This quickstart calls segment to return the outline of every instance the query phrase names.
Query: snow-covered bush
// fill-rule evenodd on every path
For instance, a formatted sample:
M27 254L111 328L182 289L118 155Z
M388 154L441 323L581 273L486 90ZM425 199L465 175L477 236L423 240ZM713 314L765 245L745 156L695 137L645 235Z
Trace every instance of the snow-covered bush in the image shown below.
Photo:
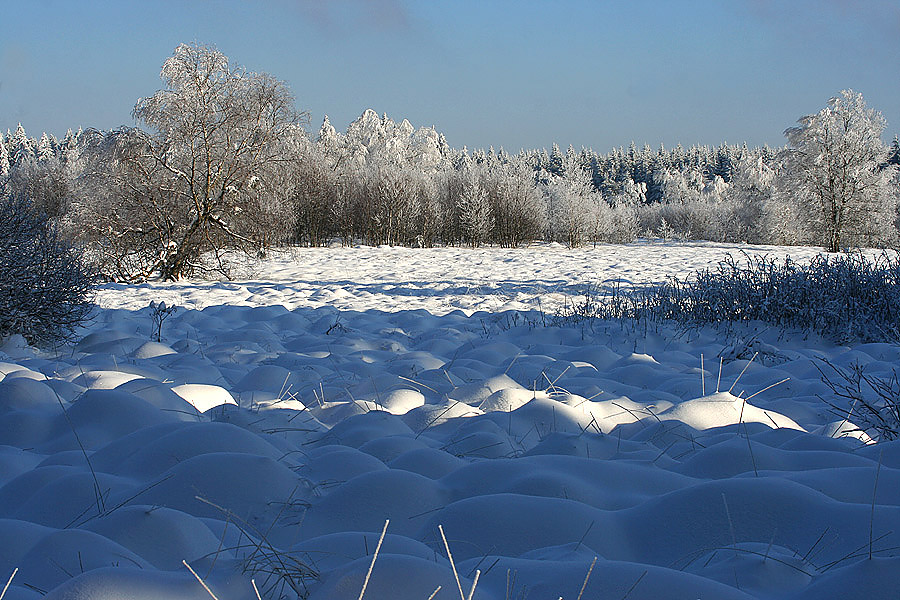
M730 257L715 268L700 271L685 279L674 279L660 286L630 290L616 289L592 301L592 314L597 317L644 319L651 321L675 321L689 327L744 321L759 321L786 328L808 329L839 342L900 341L900 256L885 253L873 259L858 253L832 256L818 255L807 266L788 259L780 260L769 257L752 257L743 264Z
M32 344L46 344L68 337L88 316L92 308L90 296L94 280L77 251L61 239L57 230L46 217L35 212L27 201L21 198L7 198L0 200L0 339L16 334L22 335Z
M709 196L700 196L681 203L658 203L640 206L638 213L641 231L645 231L651 236L667 239L698 240L738 243L758 240L755 234L760 216L758 210L742 199L726 195L721 198Z

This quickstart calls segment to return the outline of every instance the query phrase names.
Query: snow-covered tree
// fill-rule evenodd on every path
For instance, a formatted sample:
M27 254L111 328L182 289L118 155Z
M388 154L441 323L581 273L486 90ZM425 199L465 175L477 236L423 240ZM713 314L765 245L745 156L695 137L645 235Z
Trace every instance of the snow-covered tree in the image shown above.
M547 205L550 238L573 247L581 245L586 239L593 221L591 214L593 203L592 196L595 192L589 174L581 168L574 153L570 153L563 159L562 174L552 178L546 187Z
M488 194L481 184L475 169L462 173L461 188L455 200L461 233L465 241L473 247L477 247L488 241L493 222Z
M679 170L670 168L654 173L654 181L661 191L661 199L664 204L686 204L697 200L700 196L703 183L701 173L696 169Z
M20 163L35 156L28 137L23 126L19 123L15 131L7 139L7 149L9 153L9 158L10 164L14 167Z
M877 238L894 237L897 199L893 180L897 167L887 165L889 150L880 137L886 125L884 117L877 111L868 107L862 95L851 90L845 90L829 101L828 106L817 113L800 118L798 125L784 131L791 147L785 152L784 191L806 209L809 224L816 230L821 241L828 251L835 252L847 244L867 243Z
M331 158L334 163L338 163L341 155L343 145L343 141L331 123L326 114L321 125L316 142L322 154L322 159Z
M37 160L41 162L47 162L56 159L56 154L53 143L52 144L51 139L45 131L40 138L37 145Z
M517 247L526 241L539 238L543 225L545 210L541 193L535 186L532 167L520 157L506 157L502 151L491 165L482 172L481 183L487 193L492 215L493 225L491 239L503 247Z
M278 228L286 230L293 216L280 196L273 196L276 173L290 162L294 137L305 135L300 126L306 116L295 109L293 96L284 83L265 73L253 73L232 65L226 56L211 46L181 44L164 64L161 73L166 88L138 101L133 116L151 129L150 134L133 128L115 132L94 148L109 150L106 162L113 179L108 185L118 190L118 215L87 215L87 227L103 221L111 233L96 232L101 238L98 243L114 244L128 238L135 248L143 248L142 272L132 277L146 276L148 268L170 279L177 279L200 267L200 258L209 251L219 257L224 249L259 250ZM94 212L106 213L111 207L95 204Z
M729 241L760 243L774 243L775 239L771 237L776 229L783 230L785 222L781 217L777 220L768 218L774 211L773 197L776 177L775 170L767 164L761 155L747 153L733 162L731 181L724 193L724 202L734 213L734 221L732 231L729 235ZM787 219L787 224L794 224L793 220Z
M9 177L10 171L10 165L9 154L3 139L3 135L0 133L0 186L4 180Z

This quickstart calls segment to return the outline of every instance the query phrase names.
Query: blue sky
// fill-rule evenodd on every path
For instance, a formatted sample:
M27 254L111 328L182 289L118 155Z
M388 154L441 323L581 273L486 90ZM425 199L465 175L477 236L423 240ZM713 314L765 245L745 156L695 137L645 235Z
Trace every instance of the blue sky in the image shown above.
M553 0L247 0L243 1L181 0L5 0L0 7L0 130L13 129L20 121L32 137L45 130L61 136L67 128L132 126L131 110L136 100L160 89L159 68L180 42L213 44L238 65L272 74L288 83L300 107L310 112L313 132L325 114L342 130L366 108L443 131L452 147L548 148L553 142L603 151L632 142L657 145L738 143L783 145L782 132L802 115L817 111L842 88L854 88L888 119L887 142L900 130L900 4L895 0Z

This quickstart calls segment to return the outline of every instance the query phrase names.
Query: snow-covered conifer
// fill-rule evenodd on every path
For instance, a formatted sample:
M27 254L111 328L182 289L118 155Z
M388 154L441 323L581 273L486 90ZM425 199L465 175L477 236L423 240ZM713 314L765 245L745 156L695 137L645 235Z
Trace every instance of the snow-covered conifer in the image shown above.
M3 135L0 133L0 184L10 175L10 165L9 154L3 139Z
M7 140L10 164L14 167L24 161L34 156L33 151L29 143L28 137L23 126L19 123L15 131Z
M55 159L56 157L50 138L45 131L39 139L37 147L37 159L41 162L46 162Z

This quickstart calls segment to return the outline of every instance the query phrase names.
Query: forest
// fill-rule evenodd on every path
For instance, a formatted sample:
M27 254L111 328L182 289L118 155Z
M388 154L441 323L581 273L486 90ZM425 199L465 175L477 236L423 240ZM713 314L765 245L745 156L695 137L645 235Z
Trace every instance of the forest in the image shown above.
M182 44L165 63L161 75L166 87L136 102L133 115L143 127L67 132L62 141L47 133L31 138L21 126L0 136L0 191L7 201L23 201L52 221L65 239L82 249L93 266L107 280L133 282L153 277L173 279L206 273L226 275L233 252L265 253L267 248L283 245L322 246L335 243L421 247L448 245L516 247L536 241L556 242L571 247L647 237L788 245L821 245L831 252L854 247L897 247L900 142L882 143L886 120L857 93L847 89L785 131L787 144L780 148L740 145L613 148L604 155L588 148L521 150L451 148L441 132L366 110L341 133L325 118L317 132L310 131L308 114L299 110L287 85L268 74L247 72L212 47Z

